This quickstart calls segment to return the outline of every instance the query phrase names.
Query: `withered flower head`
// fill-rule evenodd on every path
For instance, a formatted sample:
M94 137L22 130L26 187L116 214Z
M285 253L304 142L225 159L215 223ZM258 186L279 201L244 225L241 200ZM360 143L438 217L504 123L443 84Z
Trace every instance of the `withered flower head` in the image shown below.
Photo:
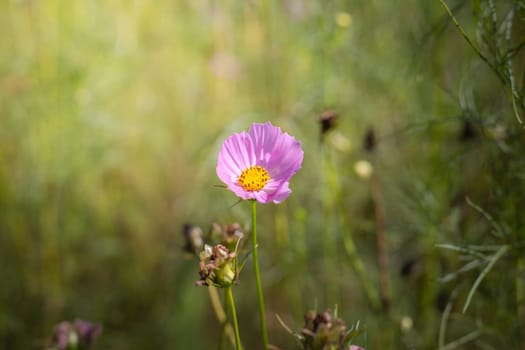
M231 286L234 282L236 278L236 252L230 252L228 248L223 245L219 244L212 247L208 245L205 245L204 250L199 254L200 259L199 268L200 280L196 281L196 286L207 286L212 285L217 287L224 288Z
M325 134L336 127L338 117L338 113L332 110L325 110L319 117L320 128L321 134L321 141L322 141L324 134Z
M335 316L328 310L321 313L317 313L310 311L305 315L305 325L301 332L303 342L304 350L355 350L364 349L348 344L357 333L357 326L348 330L343 320L340 319Z
M235 251L238 245L238 242L244 237L245 233L240 224L236 223L229 224L225 225L220 225L213 222L211 230L211 237L217 237L218 240L231 251Z
M73 323L73 327L79 336L82 344L89 346L93 344L97 338L101 335L102 331L102 325L97 323L93 323L80 319L76 319Z
M184 224L183 229L183 234L185 241L184 251L192 254L196 254L203 249L204 241L203 237L203 233L200 227L188 224Z
M373 128L370 127L366 132L363 143L363 146L366 151L370 152L374 151L377 144L377 141L376 134Z
M67 349L71 345L76 346L78 342L78 338L71 326L70 322L64 321L58 324L55 328L53 334L52 341L51 339L52 345L52 349L56 349L61 350Z
M102 326L97 323L92 323L81 319L77 319L73 322L65 321L60 322L55 328L51 342L51 349L61 350L72 349L83 349L92 345L102 332Z

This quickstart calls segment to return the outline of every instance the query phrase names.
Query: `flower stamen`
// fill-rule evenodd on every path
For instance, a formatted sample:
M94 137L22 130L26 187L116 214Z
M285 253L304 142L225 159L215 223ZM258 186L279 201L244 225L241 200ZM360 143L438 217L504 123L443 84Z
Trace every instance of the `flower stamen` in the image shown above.
M245 190L248 191L258 191L264 188L265 185L269 182L270 178L268 171L264 168L260 166L251 166L243 171L236 182Z

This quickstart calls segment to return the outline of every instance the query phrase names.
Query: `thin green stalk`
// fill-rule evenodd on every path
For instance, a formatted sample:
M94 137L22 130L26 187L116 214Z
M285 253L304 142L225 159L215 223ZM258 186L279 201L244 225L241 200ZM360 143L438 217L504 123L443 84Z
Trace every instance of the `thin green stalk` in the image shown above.
M465 344L472 341L481 336L484 332L484 330L480 329L478 329L458 339L447 344L443 347L442 346L441 350L451 350L456 349Z
M221 324L221 328L218 345L218 350L223 350L225 334L225 328L226 324Z
M209 285L208 290L212 307L220 324L222 329L221 333L225 333L228 338L233 345L234 341L234 336L231 324L228 322L227 315L225 309L228 305L223 306L221 303L217 288ZM227 296L225 296L225 305L227 301ZM221 343L222 341L223 334L221 334ZM220 345L219 350L223 347Z
M232 291L231 287L227 287L229 288L226 288L226 292L229 302L231 309L233 326L235 334L235 340L236 350L241 350L241 344L239 330L237 318L235 305Z
M443 312L440 324L438 342L438 349L442 350L445 346L445 339L447 324L453 307L453 303L455 298L457 294L457 289L454 289L448 301L444 311Z
M480 284L486 275L492 268L497 261L508 251L509 247L507 246L502 246L498 251L498 252L493 255L487 265L482 271L475 281L468 294L467 299L465 303L463 308L462 313L466 312L469 306L473 296L477 289Z
M229 325L228 319L230 315L226 314L225 313L226 319L221 321L220 323L221 329L219 341L218 346L218 350L223 350L224 343L224 339L226 335L226 331L227 327L225 326ZM224 309L227 310L228 304L229 304L228 297L227 293L224 293L224 297L223 304ZM208 288L214 288L215 291L215 288L211 286ZM235 342L234 338L232 343L234 343Z
M512 69L511 62L508 63L509 77L506 77L498 67L488 59L474 43L467 34L454 15L444 0L438 0L444 8L447 14L468 44L473 49L480 59L484 61L500 80L502 84L505 88L508 88L511 96L513 109L515 116L519 124L523 124L516 106L518 102L523 109L525 107L522 101L522 97L515 87Z
M525 324L525 281L523 276L525 275L525 259L520 256L517 260L517 271L515 283L516 295L517 316L520 324L523 325ZM522 333L525 341L525 329Z
M324 181L325 185L321 187L322 191L323 209L324 217L327 222L334 220L334 211L335 204L333 199L337 197L336 180L337 175L329 162L330 161L326 149L323 149L321 156L324 172ZM333 265L333 261L338 261L337 253L339 242L335 239L335 235L331 231L333 225L327 224L324 225L323 246L325 269L327 271L334 271L335 274L339 275L339 264ZM326 300L328 304L338 304L341 299L339 293L339 284L328 281L325 283L326 293Z
M503 82L505 82L504 78L503 78L498 70L480 50L472 41L458 21L444 0L439 0L441 4L444 8L447 14L468 44L483 61L494 71Z
M334 194L335 198L333 204L336 208L340 222L340 226L343 231L342 237L343 241L343 245L347 255L361 285L372 306L376 310L380 310L381 304L377 290L369 279L369 274L367 274L364 264L357 251L350 229L350 224L348 221L348 214L345 209L343 201L341 186L338 177L332 158L327 153L323 155L326 159L324 167L328 177L327 186L331 188L330 192ZM325 206L329 202L325 199Z
M254 272L256 281L258 298L261 332L262 334L264 349L268 349L268 338L266 328L264 300L261 283L259 267L258 258L258 254L256 232L256 201L252 199L252 232L253 254L253 260Z

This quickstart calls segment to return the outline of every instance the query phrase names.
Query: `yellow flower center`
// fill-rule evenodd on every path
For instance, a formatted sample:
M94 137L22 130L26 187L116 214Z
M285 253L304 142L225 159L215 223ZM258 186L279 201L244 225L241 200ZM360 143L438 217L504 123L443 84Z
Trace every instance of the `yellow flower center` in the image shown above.
M244 190L249 191L258 191L264 188L270 179L270 177L266 169L260 166L251 166L242 172L238 179L238 183Z

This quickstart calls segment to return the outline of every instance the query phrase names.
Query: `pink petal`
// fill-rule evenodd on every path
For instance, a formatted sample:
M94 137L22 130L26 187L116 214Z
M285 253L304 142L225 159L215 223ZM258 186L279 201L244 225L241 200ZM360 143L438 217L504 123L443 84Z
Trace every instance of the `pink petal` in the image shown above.
M289 189L289 185L288 182L284 182L276 191L272 193L272 195L268 197L268 201L272 201L275 203L279 203L286 199L291 193L291 189Z
M254 123L249 131L231 135L224 143L219 153L216 171L218 176L232 192L242 199L254 199L262 203L271 202L278 203L290 196L289 180L301 167L304 155L300 142L288 134L282 132L280 128L273 126L269 121L263 124ZM239 176L247 167L258 165L264 167L269 173L271 180L261 191L246 191L236 183Z
M278 127L274 127L269 121L263 124L254 123L249 130L249 134L252 140L254 147L257 151L256 152L256 158L260 165L264 165L266 164L275 146L278 141L280 135L282 135L281 129Z

